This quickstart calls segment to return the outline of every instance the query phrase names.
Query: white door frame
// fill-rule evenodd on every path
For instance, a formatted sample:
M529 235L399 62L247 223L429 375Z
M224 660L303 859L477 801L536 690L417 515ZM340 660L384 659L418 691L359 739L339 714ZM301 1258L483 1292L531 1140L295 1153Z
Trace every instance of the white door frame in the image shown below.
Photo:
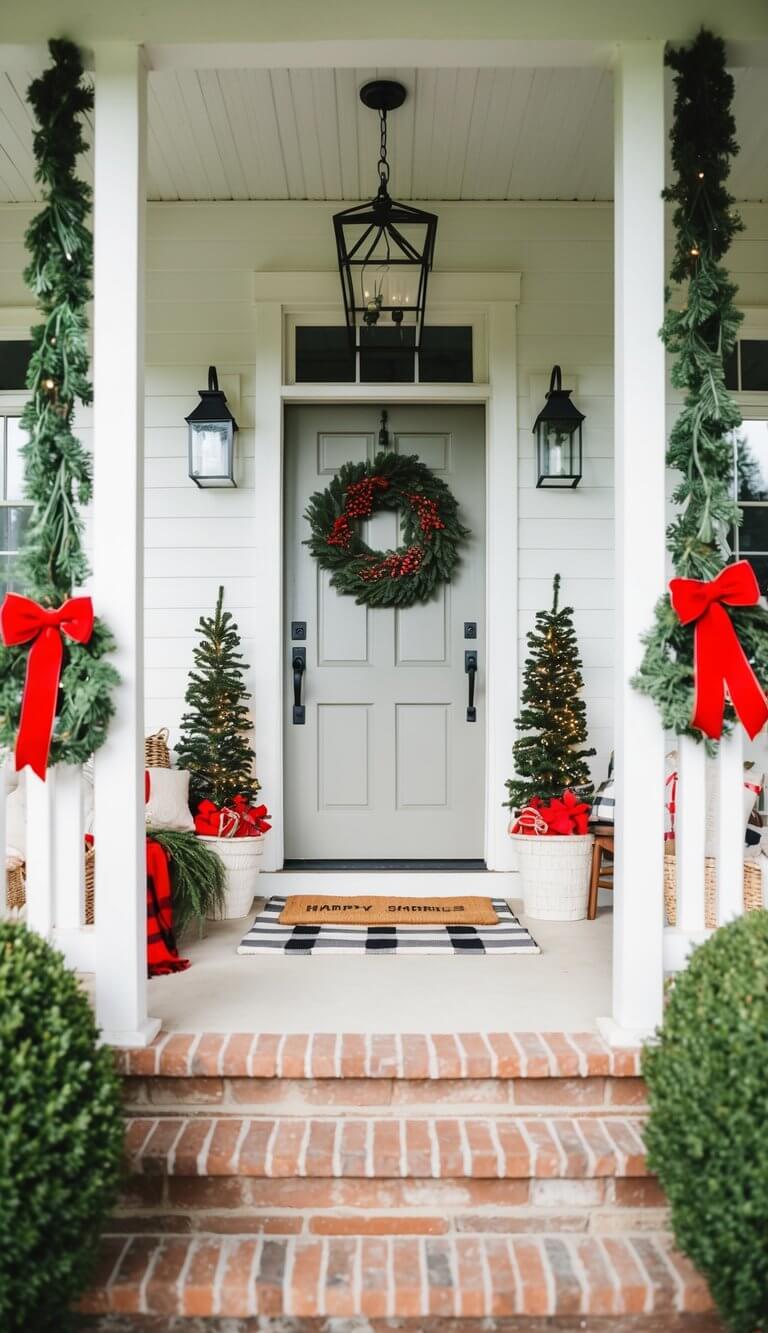
M514 721L518 706L518 489L516 312L520 297L520 273L434 273L430 285L429 307L484 317L486 382L467 385L351 385L286 383L286 317L323 308L340 317L338 273L255 273L256 323L254 425L256 469L254 500L256 574L260 584L260 635L251 670L259 776L273 817L273 830L265 846L264 870L281 869L284 857L284 821L283 724L285 697L283 586L283 422L286 403L358 404L365 403L480 404L485 405L486 491L486 640L481 649L485 680L485 809L484 856L489 869L504 871L514 868L512 848L507 836L504 781L511 773Z

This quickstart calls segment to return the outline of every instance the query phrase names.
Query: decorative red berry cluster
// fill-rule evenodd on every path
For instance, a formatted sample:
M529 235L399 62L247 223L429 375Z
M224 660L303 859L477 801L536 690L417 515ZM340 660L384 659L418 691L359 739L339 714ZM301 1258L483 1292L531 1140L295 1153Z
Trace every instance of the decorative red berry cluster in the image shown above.
M386 478L375 475L371 477L365 477L358 481L349 485L346 489L346 500L344 512L349 518L366 518L370 516L373 510L374 496L377 489L384 490L388 489L390 483Z
M345 512L335 519L330 533L327 538L328 545L335 546L339 546L345 549L349 547L352 537L352 531L349 518Z
M438 506L436 501L419 493L407 493L407 498L418 515L421 530L426 534L445 527L444 523L439 516Z
M359 577L366 582L374 582L384 578L391 578L396 579L416 573L421 566L424 554L423 548L417 545L412 545L402 554L394 552L383 559L360 570Z

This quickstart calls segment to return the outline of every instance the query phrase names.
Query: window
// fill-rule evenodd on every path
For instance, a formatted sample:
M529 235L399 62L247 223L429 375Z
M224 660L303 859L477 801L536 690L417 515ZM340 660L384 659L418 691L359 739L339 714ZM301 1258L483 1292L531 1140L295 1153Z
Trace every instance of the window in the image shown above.
M768 392L768 339L748 337L739 339L734 350L725 362L725 376L726 386L730 391L753 392Z
M424 327L420 352L415 351L413 329L382 325L361 328L359 332L359 354L351 346L344 326L297 324L295 328L295 383L473 383L474 329L472 325L437 325Z
M0 391L15 391L24 389L29 361L31 356L32 344L30 340L12 340L0 339Z
M4 596L8 590L18 591L14 578L14 570L31 508L23 499L23 460L21 454L21 447L26 437L21 427L19 415L0 415L0 443L2 447L2 498L0 502L0 595Z
M737 498L743 512L743 523L735 531L733 541L734 558L748 560L754 568L762 593L768 589L768 419L745 419L735 435Z

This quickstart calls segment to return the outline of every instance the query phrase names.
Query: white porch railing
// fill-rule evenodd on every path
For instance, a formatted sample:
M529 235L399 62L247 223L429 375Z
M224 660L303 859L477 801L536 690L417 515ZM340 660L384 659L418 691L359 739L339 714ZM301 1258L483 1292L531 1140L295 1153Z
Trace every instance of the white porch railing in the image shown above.
M664 925L663 955L665 972L675 972L684 966L692 947L706 939L712 932L705 915L705 864L707 850L713 857L716 877L715 924L719 927L742 913L744 908L743 733L740 728L722 742L716 759L708 759L703 746L686 737L679 738L675 825L676 889L676 921L674 926ZM716 829L714 844L707 847L707 805L715 809Z

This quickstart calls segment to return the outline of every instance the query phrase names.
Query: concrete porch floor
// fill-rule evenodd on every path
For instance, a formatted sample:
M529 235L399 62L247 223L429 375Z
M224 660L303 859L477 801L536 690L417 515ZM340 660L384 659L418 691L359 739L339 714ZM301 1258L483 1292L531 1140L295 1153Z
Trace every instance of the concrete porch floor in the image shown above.
M185 945L181 953L192 961L189 970L149 981L149 1014L161 1019L164 1030L203 1031L343 1032L567 1031L590 1030L598 1017L611 1013L611 909L601 909L596 920L564 923L525 920L519 902L510 904L541 947L540 955L491 957L423 956L300 957L238 956L235 950L261 902L257 899L251 914L242 920L208 923L208 937Z

